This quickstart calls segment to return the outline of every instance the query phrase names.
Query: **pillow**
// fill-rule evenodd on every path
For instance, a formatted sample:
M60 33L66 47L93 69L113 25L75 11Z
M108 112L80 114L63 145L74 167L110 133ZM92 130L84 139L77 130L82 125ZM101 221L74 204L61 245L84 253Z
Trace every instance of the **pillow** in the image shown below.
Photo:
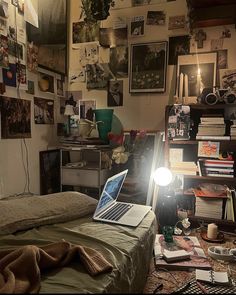
M37 226L70 221L94 212L98 201L95 199L79 192L70 191L68 192L63 192L39 196L24 197L18 199L14 198L7 200L0 200L0 234L6 234L13 233L19 230L23 230Z

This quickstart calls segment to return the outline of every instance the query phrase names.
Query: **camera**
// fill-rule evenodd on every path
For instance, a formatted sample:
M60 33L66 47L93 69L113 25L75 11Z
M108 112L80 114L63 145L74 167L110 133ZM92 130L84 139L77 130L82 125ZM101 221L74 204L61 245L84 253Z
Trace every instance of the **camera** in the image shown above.
M236 93L229 88L225 89L220 89L216 87L215 86L216 90L214 92L213 88L204 88L199 98L200 102L209 105L214 105L218 103L222 103L231 104L236 103Z

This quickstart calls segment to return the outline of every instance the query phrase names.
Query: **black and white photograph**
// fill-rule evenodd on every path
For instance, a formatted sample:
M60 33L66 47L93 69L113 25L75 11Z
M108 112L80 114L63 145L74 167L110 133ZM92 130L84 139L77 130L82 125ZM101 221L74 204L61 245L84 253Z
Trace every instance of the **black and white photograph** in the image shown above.
M228 68L228 50L226 49L221 49L223 50L218 50L217 53L217 68L220 69L224 69Z
M168 30L173 30L178 29L185 28L186 24L186 22L185 15L182 15L178 16L171 16L169 17Z
M125 45L127 46L128 31L127 27L123 27L125 28L119 28L115 29L111 28L100 28L99 31L99 42L101 46L106 47L112 47Z
M34 97L34 118L35 124L53 124L54 122L54 101L50 99L41 98L37 97Z
M158 4L163 2L166 0L132 0L132 6L148 5L151 4ZM124 0L126 1L128 0Z
M236 83L236 69L221 69L220 72L220 87L223 88L231 88L231 89L235 87Z
M81 43L98 41L99 39L99 24L95 22L96 23L92 23L81 21L79 22L73 22L73 37L72 37L74 45L76 43Z
M128 77L128 46L119 46L110 49L110 59L109 66L111 71L115 77L120 78L124 78Z
M155 42L136 44L131 44L130 73L130 93L153 92L165 92L166 82L167 55L167 44L166 40L161 42Z
M149 25L165 25L166 21L166 15L164 11L148 11L147 15L147 19L146 24Z
M16 138L31 138L31 101L27 100L8 97L2 97L1 100L2 105L1 118L1 137L5 139Z
M114 81L110 80L108 84L108 88L107 105L110 106L123 106L123 80L116 80Z
M38 6L38 15L39 27L37 28L26 21L26 30L27 34L28 42L33 42L38 45L38 62L39 66L57 73L62 74L66 74L66 58L67 30L66 17L67 11L67 7L66 0L57 0L57 5L55 5L55 0L40 0Z
M89 64L86 67L87 81L87 89L103 89L107 88L108 82L108 80L112 79L113 77L108 64L102 63L98 63L93 65Z
M182 55L178 56L177 70L176 91L178 97L180 88L179 86L180 80L180 74L187 75L188 77L188 97L195 98L199 96L204 88L213 88L216 84L216 77L217 55L216 51L211 53L200 53L196 54Z
M189 54L190 50L190 36L188 35L184 35L182 36L177 36L169 37L169 53L168 64L171 65L177 65L178 55L184 55Z
M94 117L94 111L96 108L96 100L79 100L79 113L80 119L89 119L87 120L93 121Z
M143 16L136 16L132 18L130 24L130 36L132 37L143 36L144 34L145 21L145 17Z

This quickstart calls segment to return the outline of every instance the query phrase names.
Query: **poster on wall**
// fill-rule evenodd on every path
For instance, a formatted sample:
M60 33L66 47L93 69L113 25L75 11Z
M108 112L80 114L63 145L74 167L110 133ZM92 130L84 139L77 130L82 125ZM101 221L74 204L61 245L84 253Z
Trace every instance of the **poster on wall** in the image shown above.
M130 73L130 93L155 92L165 92L166 82L167 55L167 41L161 42L154 42L138 44L131 44Z
M26 138L31 138L31 101L27 100L7 97L1 97L2 110L1 113L1 134L3 139Z
M35 124L53 124L54 122L54 102L53 100L36 97L34 97L34 118Z
M38 22L39 26L38 28L34 26L29 23L26 23L26 30L29 43L33 41L33 42L38 45L38 62L39 66L55 72L61 74L66 74L66 60L67 28L67 0L40 0L38 3Z
M132 18L130 24L130 33L131 37L142 36L144 35L145 19L145 17L143 16L136 16Z
M114 76L115 79L115 77L120 78L124 78L128 77L128 46L119 46L110 49L110 60L109 65L110 69Z

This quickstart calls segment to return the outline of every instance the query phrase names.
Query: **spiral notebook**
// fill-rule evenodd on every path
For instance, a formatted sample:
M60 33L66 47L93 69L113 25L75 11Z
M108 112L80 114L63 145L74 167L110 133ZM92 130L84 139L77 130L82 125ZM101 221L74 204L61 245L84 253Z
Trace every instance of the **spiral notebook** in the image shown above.
M211 270L206 270L196 269L196 280L197 280L209 283L215 284L226 285L230 283L229 280L227 272L218 272Z
M229 286L212 284L207 283L203 282L202 284L206 290L208 294L235 294L236 292L236 287L231 284ZM184 284L171 294L203 294L202 290L199 287L195 278L192 278L190 281Z

